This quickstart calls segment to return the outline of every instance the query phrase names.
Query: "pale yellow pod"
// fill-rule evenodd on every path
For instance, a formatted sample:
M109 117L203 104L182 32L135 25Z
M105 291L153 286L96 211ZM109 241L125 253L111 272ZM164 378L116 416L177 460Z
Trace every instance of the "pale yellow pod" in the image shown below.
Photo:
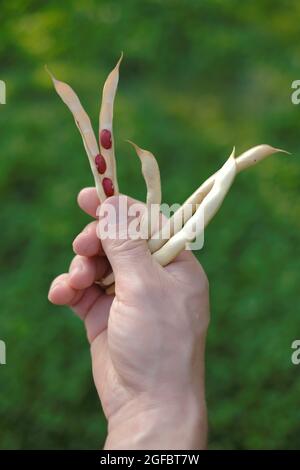
M191 241L202 234L203 231L219 209L234 180L237 170L236 161L234 157L234 149L232 154L223 166L219 171L215 178L212 188L206 196L194 214L185 224L181 230L174 235L165 243L163 247L153 254L153 256L160 265L165 266L171 262L180 252L184 250Z
M163 237L163 230L171 236L174 234L174 229L175 227L180 229L186 222L191 214L196 210L198 206L211 189L214 183L215 178L219 170L209 177L182 205L166 223L163 229L160 230L159 234L155 234L148 242L149 248L152 253L160 249L167 241L167 239ZM288 153L283 150L271 147L271 146L264 144L253 147L240 155L240 156L236 158L237 170L238 173L256 164L272 154L280 152L284 153ZM191 207L191 211L186 210L187 206Z
M162 198L160 172L159 167L156 159L152 153L147 150L141 148L131 141L127 141L134 147L142 165L142 174L146 183L147 193L146 200L147 210L141 219L140 226L141 233L146 239L150 238L152 232L156 229L160 214L161 196Z
M99 152L98 144L92 127L90 119L83 107L78 97L72 88L67 83L57 80L47 67L45 67L52 80L56 91L72 113L77 127L81 135L85 149L89 159L90 165L94 178L98 196L100 201L104 201L106 197L103 190L102 183L102 177L98 172L95 163L95 158Z
M188 204L192 204L195 212L198 206L210 192L214 184L216 177L220 170L217 171L217 172L209 177L185 202L177 212L165 223L169 224L168 230L169 230L172 236L168 239L149 239L148 243L150 251L155 254L155 251L159 250L167 243L172 246L176 246L176 244L182 244L181 238L173 240L174 236L176 236L172 230L175 227L181 227L186 225L189 219L185 219L186 212L184 209ZM256 164L268 156L279 152L288 153L283 150L274 148L268 145L258 145L241 154L236 160L236 172L238 173ZM105 285L109 285L114 281L113 272L106 280ZM162 260L167 258L163 250L163 255ZM158 257L158 263L160 260L160 254ZM174 252L177 251L173 247Z
M101 154L105 158L106 166L105 177L109 178L113 182L114 190L114 195L119 193L118 185L115 156L113 132L113 118L114 102L119 79L119 69L123 56L123 52L120 58L113 70L111 71L106 80L103 88L101 105L99 119L99 142Z
M158 164L156 159L152 153L148 151L141 148L133 142L129 140L127 140L135 149L137 154L140 159L142 167L142 173L146 184L147 192L147 198L146 202L148 210L148 214L150 214L152 204L155 205L158 213L157 216L159 216L159 207L161 203L161 185L160 172ZM101 286L110 286L114 281L114 275L115 274L111 273L101 280ZM142 230L147 230L147 228L141 227L141 231ZM140 225L142 226L143 222L143 218ZM152 215L155 213L152 211Z
M106 276L106 277L101 280L100 285L104 287L110 286L115 281L114 274L112 271L111 273Z
M111 285L105 289L105 293L108 295L113 295L115 292L115 284L113 284Z
M261 144L250 149L241 154L237 159L237 171L240 172L255 165L269 156L275 153L282 153L289 154L289 152L281 149L275 148L269 145L265 144Z
M160 172L159 167L156 159L152 153L147 150L141 148L131 141L127 140L134 148L141 162L143 176L146 184L147 192L146 200L147 210L141 219L140 226L141 234L148 240L155 229L156 230L160 214L161 196L162 198Z
M142 169L142 173L145 181L147 190L147 195L146 202L148 209L154 204L159 206L161 203L162 192L161 191L161 183L160 172L158 164L156 159L153 154L149 151L141 148L136 144L129 140L127 140L134 148L141 162Z

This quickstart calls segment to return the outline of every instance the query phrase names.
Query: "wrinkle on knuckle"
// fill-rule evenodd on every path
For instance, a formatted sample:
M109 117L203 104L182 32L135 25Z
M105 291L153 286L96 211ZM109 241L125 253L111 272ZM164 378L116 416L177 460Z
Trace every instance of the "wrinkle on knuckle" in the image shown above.
M144 256L145 252L144 247L142 246L140 241L128 240L124 240L120 243L116 243L111 246L111 251L113 251L115 255L116 255L122 259L126 259L131 258L135 256Z

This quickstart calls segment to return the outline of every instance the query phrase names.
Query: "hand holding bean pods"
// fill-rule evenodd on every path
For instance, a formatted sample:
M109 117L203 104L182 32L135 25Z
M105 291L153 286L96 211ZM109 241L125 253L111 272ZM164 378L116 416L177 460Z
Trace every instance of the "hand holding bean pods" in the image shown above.
M149 248L157 262L164 266L171 262L187 245L193 237L200 235L194 228L201 217L203 218L202 232L220 207L235 178L236 174L252 166L272 154L285 151L266 145L259 145L248 150L235 159L234 150L226 163L214 174L203 183L199 187L185 202L165 224L161 230L149 236L148 242ZM113 134L113 109L119 76L119 68L123 57L123 53L114 69L109 74L103 89L99 120L99 147L89 118L76 94L69 85L58 80L47 70L51 77L55 88L57 92L72 113L76 124L80 132L87 153L94 178L99 200L103 201L108 197L118 194L118 187ZM153 154L140 148L130 140L142 164L142 172L147 188L147 205L148 213L154 204L158 206L161 204L161 187L159 167ZM103 286L109 286L107 292L111 294L114 290L114 277L112 273L102 281ZM190 210L186 211L189 205ZM164 236L167 232L168 236Z

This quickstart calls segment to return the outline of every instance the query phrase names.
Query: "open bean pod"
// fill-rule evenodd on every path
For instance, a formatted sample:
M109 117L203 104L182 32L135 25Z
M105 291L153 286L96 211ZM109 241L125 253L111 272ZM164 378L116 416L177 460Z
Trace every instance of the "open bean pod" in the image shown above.
M197 237L202 235L205 228L216 213L220 207L235 178L236 174L256 164L272 154L279 152L289 153L282 150L274 148L268 145L259 145L248 150L235 159L233 152L223 167L207 179L184 203L171 218L166 221L162 228L154 233L149 232L149 221L146 225L149 249L158 263L164 266L169 263ZM90 120L74 90L67 84L56 79L46 67L58 94L72 113L76 124L80 132L93 174L99 200L103 201L108 197L118 193L118 186L113 134L113 113L114 103L119 77L119 69L123 54L108 76L103 88L102 99L99 118L99 141L100 151ZM143 175L147 189L147 213L152 215L153 206L159 208L161 201L161 187L159 167L153 154L130 141L141 161ZM114 292L114 274L111 273L99 283L109 294ZM145 223L142 217L141 225ZM159 209L156 214L159 218Z
M95 160L99 154L99 150L97 142L91 123L90 119L83 107L78 97L72 88L67 83L57 80L46 66L46 69L51 78L56 91L73 115L76 125L80 132L89 161L92 172L94 178L99 200L102 201L106 198L102 184L102 178L97 169Z
M100 154L98 166L99 171L105 175L102 182L104 191L107 197L111 196L118 193L118 185L114 147L113 128L113 115L114 101L117 89L119 77L119 68L123 57L123 52L118 62L107 78L103 88L102 99L99 118L99 136Z

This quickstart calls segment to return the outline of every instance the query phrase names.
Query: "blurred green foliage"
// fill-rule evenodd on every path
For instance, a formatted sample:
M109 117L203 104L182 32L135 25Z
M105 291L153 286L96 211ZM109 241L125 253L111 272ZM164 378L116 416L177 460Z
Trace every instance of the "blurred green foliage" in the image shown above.
M89 220L76 206L76 194L84 186L92 184L88 163L71 115L55 94L43 67L46 62L57 76L73 85L96 124L102 83L123 49L125 54L115 112L115 132L121 191L141 199L146 196L138 160L123 139L130 138L157 155L161 168L165 202L182 202L209 174L217 169L236 145L238 153L253 145L266 142L293 152L293 157L275 156L238 177L221 211L207 231L205 247L198 255L210 278L212 319L207 345L207 391L210 427L210 448L251 448L290 449L299 447L300 425L299 399L300 389L300 369L290 363L291 342L300 337L299 301L300 183L300 108L291 104L291 81L300 78L299 2L295 0L257 0L246 3L236 0L66 1L9 0L1 2L0 77L7 85L7 104L0 107L1 279L0 338L7 342L7 365L0 368L0 448L99 448L104 442L106 426L91 378L89 350L82 324L65 308L54 307L47 302L48 285L55 275L66 270L72 256L71 241Z

